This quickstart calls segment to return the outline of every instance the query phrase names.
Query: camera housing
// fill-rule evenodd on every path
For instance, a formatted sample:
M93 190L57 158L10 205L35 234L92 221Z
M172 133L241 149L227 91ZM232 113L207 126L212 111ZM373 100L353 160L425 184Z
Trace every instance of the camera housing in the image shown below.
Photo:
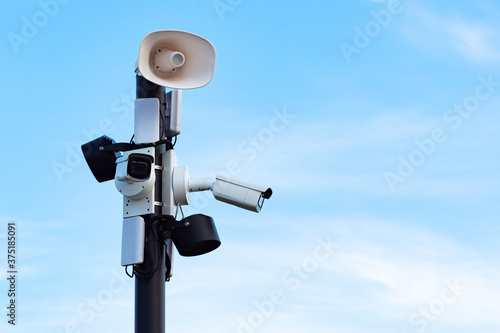
M172 174L172 193L174 205L189 205L190 201L189 193L210 190L212 190L215 199L254 212L260 212L265 199L269 199L272 194L272 189L267 187L246 182L225 176L220 174L216 176L215 182L211 182L209 178L190 178L188 168L184 166L174 166Z
M260 212L265 199L269 199L272 194L272 189L267 187L249 183L221 175L217 175L213 188L213 194L216 199L223 202L245 209L256 212Z
M116 167L115 184L119 192L127 198L135 200L145 198L153 189L155 181L154 162L154 148L143 148L141 149L133 150L124 152L124 155L116 160Z

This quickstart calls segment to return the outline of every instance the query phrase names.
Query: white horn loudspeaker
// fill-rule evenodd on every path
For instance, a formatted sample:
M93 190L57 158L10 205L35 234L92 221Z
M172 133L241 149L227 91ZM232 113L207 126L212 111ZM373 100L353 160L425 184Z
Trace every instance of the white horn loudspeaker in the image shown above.
M140 45L138 64L138 70L143 77L152 82L165 87L175 89L190 89L202 87L206 85L211 81L214 74L216 55L214 46L207 40L194 34L186 32L173 30L166 30L162 31L158 31L148 34L142 41Z

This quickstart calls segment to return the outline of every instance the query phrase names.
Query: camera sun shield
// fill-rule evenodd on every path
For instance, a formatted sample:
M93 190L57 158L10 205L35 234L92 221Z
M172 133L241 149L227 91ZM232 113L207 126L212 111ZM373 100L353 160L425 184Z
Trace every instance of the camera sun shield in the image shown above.
M218 200L254 212L260 212L265 198L268 199L272 196L272 189L267 187L249 183L232 178L221 175L217 175L213 190L213 195Z

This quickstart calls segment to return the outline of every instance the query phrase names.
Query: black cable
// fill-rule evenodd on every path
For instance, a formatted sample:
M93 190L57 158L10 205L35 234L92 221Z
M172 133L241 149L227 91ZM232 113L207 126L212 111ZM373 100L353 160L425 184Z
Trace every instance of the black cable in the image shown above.
M145 254L149 260L146 261L149 263L153 263L153 265L150 264L147 269L143 269L140 265L134 265L133 268L132 276L128 272L126 267L126 274L131 277L135 275L140 278L148 279L152 275L159 269L161 262L163 246L164 246L164 236L163 238L165 232L164 228L167 224L164 224L158 228L154 227L154 224L162 223L162 222L170 220L175 220L173 216L169 215L158 215L153 217L148 221L145 232L147 238L150 232L152 233L151 241L156 242L157 260L154 260L153 255L150 250L149 246L145 245ZM158 232L161 236L161 240L158 236Z
M143 270L141 266L139 265L135 267L135 270L138 277L147 278L151 275L155 273L159 265L156 263L155 265L151 267L147 266L148 270ZM149 260L146 261L149 263L153 262L153 256L150 251L149 246L148 247L146 243L145 246L145 254ZM147 226L145 232L146 236L146 240L147 240L150 230ZM153 221L150 225L152 226Z
M147 225L146 224L145 237L146 238L145 245L145 254L148 259L147 262L151 262L152 261L152 257L148 246L146 245L149 232ZM140 276L144 275L148 275L150 270L142 270L141 266L142 264L134 267L134 271L135 270L137 275Z
M135 277L134 276L134 265L129 265L125 266L125 271L127 275L131 278ZM132 273L130 274L129 275L128 268L130 266L132 266Z
M151 275L155 273L158 269L160 266L162 253L161 252L163 244L158 238L155 231L157 229L153 229L153 233L152 231L153 237L153 241L155 241L157 245L157 258L154 269L153 270L151 274ZM152 223L158 223L156 220Z
M143 143L118 143L110 144L105 146L101 146L99 147L99 151L103 152L112 151L116 152L117 151L128 151L142 148L155 147L163 144L167 144L166 149L167 150L169 150L173 148L172 143L169 139L164 139L155 142Z
M152 217L148 224L151 226L146 229L146 238L149 234L149 232L152 232L152 237L151 241L156 242L157 256L157 260L154 260L152 253L150 251L149 246L145 246L145 252L148 258L150 263L154 261L154 264L146 270L142 270L141 266L135 266L134 270L137 276L141 278L148 278L156 272L159 268L161 263L162 249L163 244L163 239L159 240L157 233L158 228L153 228L153 223L161 223L157 220L165 220L172 216L164 215L157 215L159 216ZM161 227L159 233L163 234L163 230Z

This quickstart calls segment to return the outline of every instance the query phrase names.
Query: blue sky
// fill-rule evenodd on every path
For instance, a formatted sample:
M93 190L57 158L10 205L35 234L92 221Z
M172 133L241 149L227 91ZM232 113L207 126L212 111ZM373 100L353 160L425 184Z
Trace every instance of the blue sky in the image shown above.
M496 1L370 1L366 0L316 1L124 1L101 4L64 0L2 2L0 52L2 78L0 123L3 181L0 210L0 302L3 314L7 305L6 238L8 221L16 221L18 236L17 327L10 326L2 313L1 332L133 332L134 285L120 266L122 199L112 182L97 184L82 158L79 145L105 133L118 141L128 141L133 133L134 67L142 37L153 31L169 29L189 31L211 40L217 51L216 75L207 87L183 92L182 132L176 146L177 156L195 178L226 171L236 178L273 187L274 194L258 215L215 201L211 195L193 194L194 204L184 209L185 214L203 213L214 217L223 245L211 254L193 258L175 256L174 276L167 286L167 332L299 332L323 331L345 333L498 332L500 296L499 246L500 106L500 7Z

